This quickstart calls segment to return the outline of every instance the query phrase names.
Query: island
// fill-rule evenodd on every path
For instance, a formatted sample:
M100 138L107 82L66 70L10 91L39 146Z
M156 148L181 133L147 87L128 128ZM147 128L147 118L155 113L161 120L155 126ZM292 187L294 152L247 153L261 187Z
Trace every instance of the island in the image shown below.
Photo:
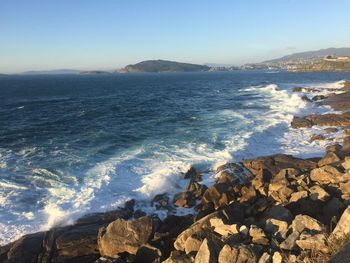
M148 61L143 61L136 64L130 65L128 65L116 72L123 73L138 73L149 72L153 73L162 72L198 72L209 71L210 67L205 65L201 65L171 61L163 60L146 60Z

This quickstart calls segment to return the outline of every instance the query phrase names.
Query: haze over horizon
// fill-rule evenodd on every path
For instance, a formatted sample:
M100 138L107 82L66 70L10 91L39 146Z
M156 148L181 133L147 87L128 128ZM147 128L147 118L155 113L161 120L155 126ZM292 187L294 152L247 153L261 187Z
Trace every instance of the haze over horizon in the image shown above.
M348 9L350 11L350 2L345 0L321 1L312 0L308 1L297 0L279 1L275 0L257 1L222 1L218 4L208 0L202 1L184 1L168 2L157 0L151 2L137 1L116 1L108 0L98 4L94 1L66 1L52 2L15 0L1 2L0 14L1 50L0 73L15 73L31 70L50 70L62 68L83 69L115 69L144 60L161 59L202 64L206 63L229 64L241 64L271 59L298 52L334 47L346 47L350 45Z

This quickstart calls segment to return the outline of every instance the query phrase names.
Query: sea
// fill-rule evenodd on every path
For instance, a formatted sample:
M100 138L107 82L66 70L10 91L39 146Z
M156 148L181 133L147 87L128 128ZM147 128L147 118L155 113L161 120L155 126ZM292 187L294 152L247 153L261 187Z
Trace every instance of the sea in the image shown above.
M155 195L165 193L170 195L182 191L187 182L182 175L192 166L205 174L205 182L209 184L214 180L216 167L227 162L234 162L263 155L282 153L303 157L321 156L324 152L324 145L340 140L341 132L325 135L327 140L310 142L310 135L324 133L323 128L317 127L310 129L291 129L290 124L294 116L301 116L306 114L332 112L331 108L301 99L304 94L291 91L296 86L317 88L315 95L333 93L338 93L343 80L350 79L350 73L305 73L250 71L229 72L87 75L13 75L0 78L0 245L6 244L25 234L46 230L53 226L68 224L85 214L116 209L129 199L135 199L140 208L149 213L159 213L164 216L167 211L156 211L150 201Z

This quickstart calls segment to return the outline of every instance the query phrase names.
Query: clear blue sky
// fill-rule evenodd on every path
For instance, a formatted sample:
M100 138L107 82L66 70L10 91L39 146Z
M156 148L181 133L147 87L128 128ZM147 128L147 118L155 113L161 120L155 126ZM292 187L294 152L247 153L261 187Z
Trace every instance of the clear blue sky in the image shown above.
M54 0L0 0L0 72L18 72L29 70L67 68L90 69L111 69L148 59L166 59L197 63L216 63L239 64L250 62L255 62L296 52L332 47L350 47L350 0L175 0Z

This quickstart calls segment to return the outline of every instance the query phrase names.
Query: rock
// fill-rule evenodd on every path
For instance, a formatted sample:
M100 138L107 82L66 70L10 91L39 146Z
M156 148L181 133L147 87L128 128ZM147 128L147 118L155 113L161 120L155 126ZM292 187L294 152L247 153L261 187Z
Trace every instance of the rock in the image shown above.
M188 186L187 188L187 192L191 192L194 196L196 199L201 198L204 193L208 188L207 186L200 184L197 182L191 182Z
M194 223L183 231L182 233L178 235L174 243L174 246L176 250L183 251L185 250L185 243L186 241L191 235L204 229L209 229L210 227L210 219L213 218L219 217L219 212L215 212L206 216Z
M98 235L98 240L99 250L102 256L114 257L116 254L126 252L130 254L136 254L138 248L147 243L151 238L154 232L155 228L154 223L152 217L146 216L132 221L127 221L122 219L118 219L109 224L106 228L100 228Z
M60 233L56 239L56 244L57 254L61 257L65 256L70 258L86 256L87 255L98 255L99 251L97 243L97 237L99 225L95 224L96 225L87 225L79 226L68 228L64 231L64 230Z
M247 226L243 225L239 228L239 232L245 236L247 236L249 233L249 228L248 230Z
M163 263L191 263L193 262L190 257L183 253L183 252L174 250L176 251L172 251L170 255Z
M304 91L304 87L294 87L293 90L293 92L303 92Z
M271 263L272 261L272 257L266 252L264 252L262 256L260 258L258 262L259 263Z
M343 213L339 221L336 226L331 235L333 237L331 238L341 239L341 238L350 234L350 206L348 206Z
M223 220L220 218L213 218L211 219L210 220L210 224L214 231L215 232L222 236L232 235L240 233L239 232L239 226L236 224L228 225L223 223Z
M223 246L222 242L218 236L210 230L208 229L204 229L192 234L185 242L185 253L188 254L196 254L205 239L210 243L214 243L218 245L219 246Z
M293 217L293 216L289 210L282 206L278 206L280 205L276 206L273 206L264 212L263 217L263 218L270 219L275 219L285 221L289 223L292 221Z
M349 136L350 134L350 130L348 129L347 129L343 131L343 134L347 136Z
M247 202L254 201L256 197L257 196L256 191L253 186L248 186L250 187L244 186L243 186L241 190L241 198L240 196L239 201L242 203Z
M199 172L193 167L189 167L191 168L185 173L184 178L186 179L190 179L191 182L197 182L201 180L201 176Z
M219 263L244 263L242 262L250 263L257 262L257 257L255 253L249 248L247 246L241 245L233 247L229 246L230 245L225 245L220 252L218 260Z
M334 133L338 132L338 128L332 127L328 127L330 128L325 128L324 130L327 134Z
M323 222L326 222L328 225L332 220L334 217L337 221L339 219L345 207L343 203L337 198L333 198L327 202L323 207Z
M321 186L317 185L315 185L309 189L310 193L310 199L314 201L318 200L323 201L327 201L330 197L330 196Z
M308 196L308 192L306 191L301 191L293 193L292 193L290 198L289 201L290 202L296 202L300 200L300 199L307 198Z
M339 162L340 160L340 158L336 155L337 154L333 152L329 152L318 162L318 166L320 167L335 163Z
M312 101L308 96L304 95L301 97L302 100L308 102L312 102Z
M343 145L342 149L345 150L349 150L350 148L350 136L346 136L343 140ZM348 112L348 113L350 117L350 112Z
M277 234L275 233L286 231L288 228L288 223L284 221L280 220L272 219L268 219L267 221L266 219L265 230L265 231L273 235Z
M340 249L340 251L333 256L329 261L329 263L345 263L349 262L350 254L350 242L348 242L344 247Z
M297 215L293 221L291 226L293 230L299 233L302 233L305 229L312 230L319 232L325 231L324 230L325 228L322 223L321 223L317 220L309 216L305 215Z
M302 128L311 128L313 125L314 124L310 121L304 118L302 118L294 116L294 117L291 123L291 127L295 129Z
M313 235L309 233L304 231L300 236L296 243L300 249L305 250L319 251L323 253L328 253L329 249L326 244L326 238L324 234L315 234Z
M204 206L208 206L209 204L213 204L214 208L217 209L221 207L227 206L232 199L233 201L233 197L230 194L228 190L229 190L229 185L224 183L218 183L210 187L205 191L201 200L201 202Z
M170 204L169 200L169 196L166 194L159 194L154 197L152 201L152 207L153 205L157 208L155 209L161 209L168 208Z
M318 101L323 100L327 97L323 95L317 95L312 98L313 101Z
M254 244L267 245L269 244L269 241L264 232L262 229L254 225L253 224L250 228L249 233L252 239L252 241Z
M277 252L274 252L272 259L272 263L282 263L282 257L281 253L276 251Z
M218 261L218 256L221 249L221 248L219 245L212 241L207 239L204 239L196 255L195 259L195 263L217 263Z
M160 250L152 246L147 244L142 246L138 249L135 257L133 262L136 263L141 263L145 262L156 263L160 262L160 261L162 254Z
M341 190L342 196L341 194L342 199L347 200L349 200L350 198L350 181L349 181L345 183L340 183L339 186L340 192Z
M315 181L321 184L338 183L342 181L343 179L342 173L341 173L335 168L331 166L327 165L322 167L314 169L311 171L310 176L311 180Z
M285 250L289 250L290 251L295 250L296 244L296 239L297 241L301 233L296 232L292 232L280 245L280 248Z
M324 136L320 134L315 134L311 136L309 141L312 142L321 140L325 140L325 136Z
M272 178L269 184L268 192L268 196L270 196L274 199L279 203L286 203L293 192L293 190L292 189L288 187L289 183L286 177L286 173L285 170L281 170L279 173Z
M178 193L174 196L174 200L173 202L175 206L180 207L188 208L192 207L196 205L195 196L190 192L180 192L182 193Z
M350 170L350 156L346 156L343 163L342 162L342 166L343 166L345 170Z

